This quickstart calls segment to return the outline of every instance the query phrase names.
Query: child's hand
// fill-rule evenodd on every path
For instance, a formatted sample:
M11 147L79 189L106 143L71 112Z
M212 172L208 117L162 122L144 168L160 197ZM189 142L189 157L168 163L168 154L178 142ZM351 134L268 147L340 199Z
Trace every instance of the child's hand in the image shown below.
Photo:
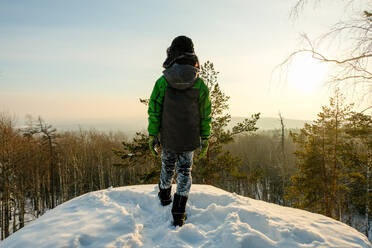
M158 156L158 154L155 149L155 147L158 143L159 145L159 141L157 137L158 136L154 136L150 135L149 138L149 148L151 152L154 157Z
M201 150L199 156L199 158L204 158L207 153L209 145L209 143L208 139L202 139L201 142Z

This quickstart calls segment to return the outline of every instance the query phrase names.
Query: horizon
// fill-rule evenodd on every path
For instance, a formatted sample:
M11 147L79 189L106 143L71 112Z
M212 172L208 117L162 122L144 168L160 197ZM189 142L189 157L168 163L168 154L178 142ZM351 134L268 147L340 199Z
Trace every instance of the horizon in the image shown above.
M133 138L137 132L147 132L147 119L112 119L108 118L92 119L70 120L48 120L41 117L45 123L49 124L59 132L73 132L81 130L84 131L96 131L100 133L120 133L125 135L129 138ZM280 121L279 117L260 117L256 125L258 128L257 133L280 129ZM283 117L285 128L287 130L299 129L303 127L305 123L310 123L313 121L309 120L291 119ZM232 116L231 120L226 128L231 129L239 122L243 121L243 119L249 117L236 116ZM18 120L15 121L15 128L20 129L27 127L27 120ZM33 118L34 122L37 118Z

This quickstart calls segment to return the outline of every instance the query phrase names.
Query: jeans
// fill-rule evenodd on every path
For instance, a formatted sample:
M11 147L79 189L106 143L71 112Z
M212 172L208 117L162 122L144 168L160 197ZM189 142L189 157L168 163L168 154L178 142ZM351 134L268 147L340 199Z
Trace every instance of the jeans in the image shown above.
M176 178L177 186L177 195L188 196L191 187L192 179L191 174L193 159L193 151L185 152L181 152L177 153L169 151L164 151L163 149L161 156L162 161L162 165L160 179L160 188L165 189L170 188L172 183L173 178L175 173L175 168L177 173L177 180Z

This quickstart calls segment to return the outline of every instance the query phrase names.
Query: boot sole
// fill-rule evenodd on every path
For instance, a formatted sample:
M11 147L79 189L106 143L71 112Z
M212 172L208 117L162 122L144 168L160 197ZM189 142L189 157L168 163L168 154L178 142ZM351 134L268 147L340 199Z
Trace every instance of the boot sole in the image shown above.
M162 206L166 206L171 204L172 203L171 199L170 201L164 201L160 200Z
M173 221L173 225L176 226L180 226L180 227L185 224L185 222L187 219L187 215L185 214L174 214L177 215L181 215L181 218ZM175 217L173 214L173 218Z

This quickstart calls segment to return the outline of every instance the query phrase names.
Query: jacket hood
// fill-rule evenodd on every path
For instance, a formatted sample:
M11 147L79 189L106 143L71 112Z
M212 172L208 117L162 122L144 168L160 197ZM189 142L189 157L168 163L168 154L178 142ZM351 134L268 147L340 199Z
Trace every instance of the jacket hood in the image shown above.
M195 67L190 65L183 65L175 63L169 68L163 71L163 74L166 80L172 88L178 89L182 90L187 89L192 87L196 81L198 77L198 68Z

